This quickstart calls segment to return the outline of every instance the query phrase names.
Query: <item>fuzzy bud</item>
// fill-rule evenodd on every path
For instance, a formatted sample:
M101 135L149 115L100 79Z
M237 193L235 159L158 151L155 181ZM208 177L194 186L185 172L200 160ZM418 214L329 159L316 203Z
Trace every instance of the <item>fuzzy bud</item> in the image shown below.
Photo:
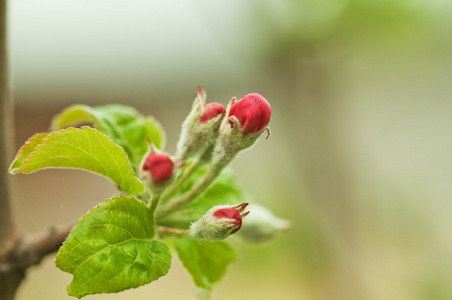
M215 206L208 211L198 220L191 225L190 230L190 235L195 238L214 241L223 240L235 233L242 227L242 218L246 216L250 212L243 212L248 204L249 203L243 203L241 204L232 206L226 205Z
M269 103L264 97L257 93L252 93L245 96L241 99L233 104L229 112L228 117L235 116L238 120L242 128L242 131L244 135L261 131L267 126L270 120L271 114L271 108ZM231 127L235 124L231 123Z
M206 93L202 88L198 87L192 108L182 125L181 135L177 147L177 155L184 157L187 159L200 155L207 149L212 148L218 137L219 130L218 130L225 113L225 109L222 104L215 102L211 102L205 103L206 99Z
M215 146L212 156L212 160L213 164L227 165L241 150L251 147L264 132L267 132L267 139L271 131L267 126L270 120L271 114L271 107L265 98L255 92L247 95L238 101L233 97L230 101L226 109L227 118L224 118L220 126L220 132L218 141Z
M245 241L255 243L263 243L267 242L272 239L277 235L290 229L290 222L286 220L279 218L275 216L267 209L257 204L252 204L250 209L254 212L247 218L247 221L239 232L239 236Z

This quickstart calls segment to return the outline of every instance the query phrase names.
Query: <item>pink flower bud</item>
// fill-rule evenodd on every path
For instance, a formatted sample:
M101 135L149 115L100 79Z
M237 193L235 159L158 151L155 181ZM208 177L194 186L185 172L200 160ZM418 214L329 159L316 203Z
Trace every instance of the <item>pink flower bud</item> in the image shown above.
M203 109L204 111L202 115L199 120L201 123L205 123L210 120L224 113L225 109L223 105L219 103L215 102L208 102L203 105Z
M220 209L216 211L213 215L215 218L220 219L226 220L229 224L230 223L233 229L230 233L232 234L236 232L241 228L242 222L242 218L240 213L235 209Z
M162 183L172 178L173 174L173 170L174 164L168 155L161 153L150 153L146 158L143 165L143 171L148 171L151 175L153 182L157 184Z
M268 124L270 120L271 114L271 108L269 103L264 97L257 93L252 93L245 96L241 99L232 105L229 113L229 117L234 116L237 118L242 127L243 134L249 134L258 132L264 129Z
M242 218L246 216L250 212L243 212L248 204L249 203L244 203L232 206L228 205L216 206L207 211L206 214L197 221L191 225L190 232L192 236L197 238L211 240L211 241L222 240L237 232L242 227Z

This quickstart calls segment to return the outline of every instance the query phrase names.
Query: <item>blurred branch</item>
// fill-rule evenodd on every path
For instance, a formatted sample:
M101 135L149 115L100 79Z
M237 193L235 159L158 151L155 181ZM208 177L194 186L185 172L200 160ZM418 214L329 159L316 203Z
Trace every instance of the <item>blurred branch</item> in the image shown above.
M3 251L3 255L0 259L0 300L13 300L16 292L21 282L25 277L25 273L28 268L32 266L40 263L45 256L58 250L69 234L74 225L57 228L50 228L44 232L33 236L16 236L11 239L14 240L13 247L8 247L7 251Z
M13 128L8 128L10 124L10 118L12 114L12 100L11 98L7 57L6 16L6 0L0 0L0 144L0 227L0 245L5 245L10 238L13 227L11 216L10 201L10 194L8 168L9 164L8 147L12 134ZM1 256L1 249L0 251L0 258Z
M40 263L46 255L58 250L69 234L71 230L75 225L71 225L57 228L52 227L39 234L31 236L23 236L16 244L13 250L8 254L10 254L6 261L0 265L0 272L24 272L28 267Z
M10 90L7 50L7 0L0 0L0 300L6 300L13 299L18 286L23 276L15 274L5 271L5 263L8 259L9 255L14 248L17 238L11 215L8 164L9 157L8 152L8 146L13 133L13 128L10 124L12 115L12 102Z
M31 266L39 263L46 255L55 251L59 248L70 232L72 226L57 229L51 228L41 234L34 236L26 236L19 232L15 226L11 212L11 201L10 184L8 170L9 164L11 160L9 149L14 147L13 98L11 93L8 62L7 29L7 0L0 0L0 300L13 300L17 290L25 275L26 270Z

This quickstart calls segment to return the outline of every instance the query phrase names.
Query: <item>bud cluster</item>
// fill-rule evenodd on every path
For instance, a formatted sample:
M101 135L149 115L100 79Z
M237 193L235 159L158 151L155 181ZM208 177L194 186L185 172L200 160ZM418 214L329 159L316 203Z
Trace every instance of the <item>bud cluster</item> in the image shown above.
M236 98L232 98L226 109L219 103L215 102L205 103L206 97L204 90L198 88L192 110L182 125L182 131L180 140L178 146L178 155L188 158L194 157L205 151L210 151L214 148L213 154L216 155L216 164L220 161L225 161L229 162L239 151L249 147L255 142L264 131L270 132L267 127L271 117L271 107L267 100L259 94L255 93L248 94L236 102Z
M256 141L265 131L269 132L267 126L271 117L271 107L267 100L262 96L256 93L248 94L239 100L232 98L226 108L218 102L206 102L206 94L204 90L198 87L192 108L182 125L181 135L177 147L176 159L150 145L150 152L145 156L141 168L141 177L152 193L150 197L150 207L154 212L161 198L163 204L156 212L158 218L163 218L181 210L207 190L221 172L232 160L238 152L253 145ZM216 206L207 211L205 215L191 225L190 234L193 238L212 240L222 240L238 231L242 226L242 219L250 212L244 212L248 202L233 206ZM179 189L190 176L202 166L206 164L210 165L207 171L186 193L180 193ZM181 168L180 160L190 163L181 175L177 176L178 172Z

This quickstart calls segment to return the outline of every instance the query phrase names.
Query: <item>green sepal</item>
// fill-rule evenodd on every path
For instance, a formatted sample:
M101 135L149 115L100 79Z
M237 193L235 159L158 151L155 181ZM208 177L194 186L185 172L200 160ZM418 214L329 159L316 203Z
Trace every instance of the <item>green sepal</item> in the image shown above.
M93 128L87 127L82 127L81 129L69 128L47 134L43 133L39 133L30 138L19 151L9 170L11 174L20 173L26 174L49 168L72 168L88 170L107 177L117 184L120 189L130 194L138 194L145 188L140 180L136 177L131 165L124 150L105 135Z
M56 256L56 266L63 271L74 275L71 283L68 287L68 294L80 298L91 294L104 293L113 293L147 284L167 274L171 264L171 256L167 244L152 239L155 234L154 222L153 217L145 204L132 197L121 196L110 199L94 208L81 219L73 229Z
M182 263L194 280L196 286L207 290L211 289L213 283L219 281L224 274L227 267L231 262L235 260L237 256L234 250L228 243L223 241L213 242L202 240L198 240L186 238L175 239L175 248Z
M165 134L163 129L159 122L152 117L146 117L141 114L133 107L116 104L109 105L92 107L85 105L74 105L67 108L53 118L51 126L51 130L57 130L65 127L92 124L100 131L108 136L125 150L135 170L138 171L141 162L149 147L149 139L154 146L160 149L165 145Z

